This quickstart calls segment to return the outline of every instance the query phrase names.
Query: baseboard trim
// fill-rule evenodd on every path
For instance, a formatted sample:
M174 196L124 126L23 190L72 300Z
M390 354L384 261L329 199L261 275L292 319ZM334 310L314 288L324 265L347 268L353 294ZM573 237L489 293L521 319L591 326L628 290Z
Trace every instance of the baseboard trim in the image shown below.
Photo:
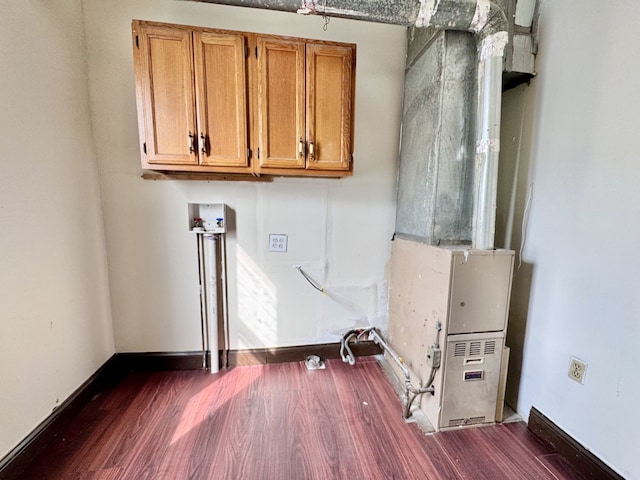
M528 424L529 429L542 440L549 444L581 475L586 479L610 480L623 480L623 477L619 475L592 453L556 425L547 417L534 407L532 407L530 412Z
M100 392L119 381L122 375L119 362L116 353L104 363L98 370L77 389L11 451L0 460L0 480L9 480L17 477L50 442L59 435L62 430L70 421L76 415Z
M59 436L66 425L99 393L115 384L129 372L143 371L192 370L203 369L203 356L201 351L191 352L157 352L123 353L115 354L108 360L12 450L0 460L0 480L10 480L16 478L37 456L52 440ZM339 358L340 343L323 344L243 350L234 350L229 352L229 367L302 361L308 356L314 354L324 359ZM354 355L359 356L383 353L379 346L369 341L349 345Z
M305 360L310 355L317 355L323 359L329 359L340 358L340 343L329 343L295 346L238 350L231 350L228 355L229 367L268 364L294 362ZM379 346L372 341L362 341L357 343L350 343L349 346L355 356L365 356L381 354L382 350Z
M143 353L123 353L115 354L106 362L12 450L0 460L0 480L10 480L17 477L37 456L54 439L60 435L63 429L97 394L113 385L129 372L138 371L185 370L202 369L202 352L145 352Z
M180 370L194 370L203 369L203 355L201 351L188 351L184 352L145 352L117 353L119 363L122 369L127 372L136 371L157 371ZM209 353L207 351L207 366Z
M228 355L228 363L230 367L271 364L303 361L310 355L317 355L324 359L340 358L340 342L294 346L235 350L229 350ZM179 370L195 370L203 368L203 356L201 351L191 352L159 352L121 353L117 355L119 366L125 371L156 371ZM350 343L350 348L355 356L369 356L383 353L382 349L372 341L363 341L356 343ZM207 352L207 366L210 365L210 352ZM221 366L224 355L221 351L219 357Z

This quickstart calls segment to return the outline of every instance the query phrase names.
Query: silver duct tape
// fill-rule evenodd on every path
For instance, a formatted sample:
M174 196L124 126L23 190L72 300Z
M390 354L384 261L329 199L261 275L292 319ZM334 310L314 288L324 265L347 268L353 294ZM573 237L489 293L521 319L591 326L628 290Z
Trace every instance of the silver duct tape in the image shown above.
M320 8L316 8L317 12L323 14L327 14L333 16L345 16L348 18L355 18L353 19L362 18L368 18L370 15L365 12L349 9L342 9L333 7L325 6L316 6Z
M503 57L505 47L508 42L508 32L504 31L499 31L486 37L481 41L479 49L480 56L480 60L483 61L491 57Z
M492 152L500 152L500 138L491 138L483 139L485 138L476 141L476 153L481 154Z
M420 0L420 8L416 20L415 27L425 27L429 26L431 19L437 8L437 0Z
M314 13L316 9L316 4L315 0L302 0L301 8L297 10L297 14L308 15Z
M481 31L485 26L489 19L491 4L490 0L477 0L475 12L469 28L471 32L477 33Z

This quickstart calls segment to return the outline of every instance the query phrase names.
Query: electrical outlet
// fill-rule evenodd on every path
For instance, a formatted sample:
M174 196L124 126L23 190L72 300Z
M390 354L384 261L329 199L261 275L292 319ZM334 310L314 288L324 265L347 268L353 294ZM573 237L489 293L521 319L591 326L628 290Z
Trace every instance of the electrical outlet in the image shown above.
M581 384L584 384L587 366L586 362L584 362L574 357L571 357L571 361L568 374L569 378Z
M287 252L288 238L287 234L269 234L269 252Z

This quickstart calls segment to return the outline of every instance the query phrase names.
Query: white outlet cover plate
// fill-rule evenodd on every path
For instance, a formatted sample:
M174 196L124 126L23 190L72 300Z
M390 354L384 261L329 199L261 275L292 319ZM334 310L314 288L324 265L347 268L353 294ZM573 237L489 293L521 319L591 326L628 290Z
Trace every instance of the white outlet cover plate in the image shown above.
M572 356L571 359L568 375L571 379L581 384L585 384L585 379L587 367L587 363L577 358Z
M288 236L285 234L269 234L269 252L287 252L288 240Z

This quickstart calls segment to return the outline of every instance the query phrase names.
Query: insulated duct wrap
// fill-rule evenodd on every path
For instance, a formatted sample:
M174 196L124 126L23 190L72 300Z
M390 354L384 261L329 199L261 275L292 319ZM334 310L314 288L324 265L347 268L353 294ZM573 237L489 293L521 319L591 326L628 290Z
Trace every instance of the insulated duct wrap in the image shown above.
M415 22L415 27L430 27L443 30L458 30L467 31L479 35L481 39L498 31L507 31L508 24L506 16L501 8L491 0L421 0L419 12Z
M375 22L408 26L414 25L420 8L420 3L416 0L393 2L386 0L198 0L205 3L211 3L235 6L256 8L305 14L315 14L343 18Z
M469 31L473 33L480 33L486 30L493 32L507 29L506 18L501 8L489 0L410 0L395 2L384 0L198 0L201 2L297 13L326 15L343 18L407 26L426 27L430 26L439 29Z

